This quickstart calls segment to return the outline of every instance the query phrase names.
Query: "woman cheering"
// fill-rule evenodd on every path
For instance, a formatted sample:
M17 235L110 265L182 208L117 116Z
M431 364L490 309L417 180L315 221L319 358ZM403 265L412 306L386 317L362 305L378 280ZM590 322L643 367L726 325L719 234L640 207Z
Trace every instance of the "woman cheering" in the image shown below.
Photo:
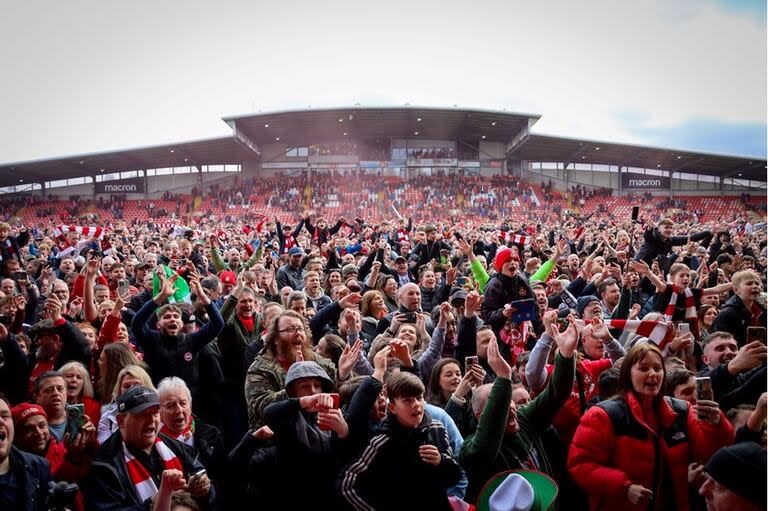
M575 481L590 497L590 509L595 510L639 510L688 509L688 468L691 461L705 464L714 451L733 442L733 429L714 401L700 400L691 407L688 402L664 396L665 370L661 353L653 343L641 343L629 350L621 366L618 397L599 403L585 413L577 429L569 451L568 470Z

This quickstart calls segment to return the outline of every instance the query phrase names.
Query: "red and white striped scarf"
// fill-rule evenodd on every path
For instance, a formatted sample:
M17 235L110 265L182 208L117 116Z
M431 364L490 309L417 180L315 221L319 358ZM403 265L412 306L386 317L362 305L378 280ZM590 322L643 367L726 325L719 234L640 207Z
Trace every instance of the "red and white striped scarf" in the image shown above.
M516 234L512 234L508 231L499 231L499 235L502 241L506 242L510 241L514 244L517 244L525 246L531 243L531 237L527 235Z
M694 296L690 288L685 288L684 292L685 298L685 320L696 322L697 318L695 302ZM676 304L678 297L678 289L672 284L670 285L672 290L669 302L664 313L665 317L668 321L672 321L675 312Z
M127 468L128 474L134 486L140 501L143 502L157 494L158 489L148 470L130 453L123 441L123 448L124 458ZM164 462L165 469L175 469L183 471L182 464L176 456L163 442L158 436L155 440L154 447L158 454Z
M641 320L609 320L605 322L609 329L615 329L633 333L648 338L659 347L662 351L673 338L673 330L670 328L672 324L659 321Z
M659 347L662 351L673 338L673 331L670 323L660 321L642 320L626 320L616 319L605 321L606 326L610 329L622 330L624 332L634 333L649 339ZM576 321L581 325L589 324L581 320Z
M187 424L180 434L176 435L164 424L161 428L160 432L176 440L191 446L194 446L194 436L195 426L194 419L191 415Z
M92 236L100 240L104 237L105 231L103 228L98 226L94 227L69 225L60 225L55 227L54 233L57 237L69 232L76 232L81 235L86 237L90 237Z
M408 231L407 231L403 229L397 229L396 234L397 238L397 242L410 241L410 237L409 236Z

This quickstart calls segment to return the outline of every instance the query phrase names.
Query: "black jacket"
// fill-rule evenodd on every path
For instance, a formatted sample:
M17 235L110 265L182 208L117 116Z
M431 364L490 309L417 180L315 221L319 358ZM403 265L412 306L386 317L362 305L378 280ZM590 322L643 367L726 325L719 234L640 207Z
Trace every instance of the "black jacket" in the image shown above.
M751 321L753 312L747 309L741 299L737 294L728 299L714 321L711 331L723 331L732 333L737 341L739 347L745 346L747 337L747 327L751 325ZM766 309L756 301L752 310L759 310L759 325L765 325L765 319Z
M142 511L151 509L150 499L140 502L133 483L129 477L122 447L124 441L119 431L108 438L100 447L92 459L91 471L83 484L83 493L85 497L86 509L90 511L107 511L111 510L134 511ZM160 437L165 444L177 457L182 466L186 478L204 468L198 459L196 450L192 447L161 434ZM215 500L215 491L212 486L208 496L207 502L197 502L211 508ZM155 484L159 488L161 474L152 474Z
M10 453L10 469L16 479L17 486L20 491L12 492L8 485L0 487L0 504L9 501L16 501L16 507L8 509L8 511L47 511L48 483L52 480L49 463L43 458L20 450L12 445Z
M441 422L432 419L425 411L422 422L415 428L404 428L392 414L386 418L379 434L371 439L359 461L351 465L341 476L342 493L347 502L356 509L372 509L383 510L412 509L451 510L446 490L461 479L461 468L451 452L447 434ZM432 444L441 452L441 462L435 466L423 462L419 456L419 446ZM406 497L401 491L393 491L399 488L413 488Z
M433 259L439 262L441 257L440 250L446 250L451 251L451 246L441 240L421 242L416 245L413 250L410 257L417 261L417 269L424 265L428 264Z
M644 242L633 259L636 261L642 260L651 266L655 258L660 255L667 256L671 251L673 246L679 246L686 245L689 241L689 236L672 236L668 238L663 238L656 227L652 230L648 229L644 231ZM707 231L690 234L690 241L703 241L702 245L707 246L712 236L712 232ZM667 271L666 266L662 270Z
M156 386L164 377L177 376L183 379L189 386L193 396L193 403L199 389L199 379L195 355L218 335L224 325L223 319L217 308L212 304L205 307L210 321L199 330L193 333L174 336L165 336L150 326L150 318L158 307L154 300L150 300L139 311L135 316L131 324L131 330L140 348L145 352L145 362L150 366L153 382Z
M153 295L152 292L145 289L144 288L141 292L132 297L127 307L129 309L137 312L149 301L153 299Z
M264 409L264 421L274 432L274 441L276 446L275 483L272 493L277 499L283 499L290 495L292 509L306 509L314 507L320 502L325 503L334 502L337 497L334 491L335 476L338 472L337 455L344 450L345 441L338 438L335 433L320 430L316 420L317 414L305 412L300 406L299 399L292 398L270 404ZM297 466L307 476L302 479L300 491L297 491L295 480ZM336 505L329 505L328 508L335 509Z
M503 315L504 306L514 301L534 298L533 292L528 281L519 271L513 278L499 273L495 274L487 283L483 294L484 298L481 310L482 318L485 323L491 326L497 338L507 319ZM535 310L534 328L540 333L541 324L537 306Z

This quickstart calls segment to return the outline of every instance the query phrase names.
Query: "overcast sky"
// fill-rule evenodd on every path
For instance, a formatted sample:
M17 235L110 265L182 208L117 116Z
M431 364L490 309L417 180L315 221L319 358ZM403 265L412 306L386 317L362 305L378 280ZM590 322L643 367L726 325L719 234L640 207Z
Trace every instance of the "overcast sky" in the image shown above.
M762 157L766 157L766 13L764 0L738 0L426 1L235 1L193 2L176 0L116 2L42 0L16 3L0 17L2 79L0 83L0 163L165 143L231 134L220 117L289 107L415 105L497 109L542 115L533 132Z

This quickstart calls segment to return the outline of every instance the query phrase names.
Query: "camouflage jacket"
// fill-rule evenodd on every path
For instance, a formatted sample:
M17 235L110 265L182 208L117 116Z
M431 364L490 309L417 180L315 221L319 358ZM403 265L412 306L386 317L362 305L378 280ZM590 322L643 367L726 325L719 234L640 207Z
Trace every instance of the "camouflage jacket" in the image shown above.
M247 372L245 383L245 394L248 410L249 427L255 429L264 425L263 416L264 409L271 403L288 399L285 387L286 372L269 349L264 349L254 360ZM333 382L337 382L337 370L333 362L328 359L315 355L315 361L326 371Z

